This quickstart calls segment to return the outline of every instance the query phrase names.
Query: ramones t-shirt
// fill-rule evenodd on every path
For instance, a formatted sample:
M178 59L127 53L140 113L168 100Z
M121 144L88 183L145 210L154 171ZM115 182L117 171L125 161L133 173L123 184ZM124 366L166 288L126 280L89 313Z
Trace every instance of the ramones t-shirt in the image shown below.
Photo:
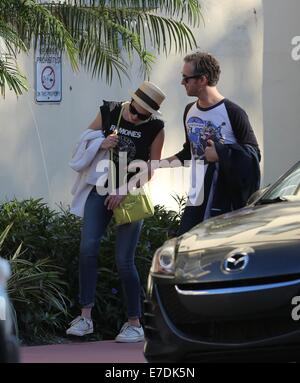
M113 152L113 159L116 166L116 185L119 186L118 180L120 156L126 153L127 157L127 166L134 160L140 160L148 162L150 158L150 152L151 146L157 135L164 127L164 123L161 119L151 116L150 119L142 123L135 125L121 118L118 133L119 143ZM100 108L103 124L103 129L105 137L113 134L117 126L122 107L122 102L112 102L104 101L103 105ZM127 173L127 183L131 177L136 173Z

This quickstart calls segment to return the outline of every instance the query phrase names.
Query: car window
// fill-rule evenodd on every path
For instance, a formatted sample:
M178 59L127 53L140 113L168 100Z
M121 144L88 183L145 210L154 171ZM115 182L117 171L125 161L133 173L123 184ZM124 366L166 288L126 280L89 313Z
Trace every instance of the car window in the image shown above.
M267 199L270 200L275 200L280 198L290 200L300 200L300 163L278 183L271 187L269 191L264 195L263 200Z

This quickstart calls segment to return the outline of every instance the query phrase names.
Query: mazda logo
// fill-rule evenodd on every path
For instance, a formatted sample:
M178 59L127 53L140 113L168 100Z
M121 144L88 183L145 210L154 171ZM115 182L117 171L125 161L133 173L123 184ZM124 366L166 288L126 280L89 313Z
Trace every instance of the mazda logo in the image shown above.
M224 264L223 266L225 271L230 273L243 271L247 266L249 262L249 255L246 253L235 253L237 254L232 254L225 259Z

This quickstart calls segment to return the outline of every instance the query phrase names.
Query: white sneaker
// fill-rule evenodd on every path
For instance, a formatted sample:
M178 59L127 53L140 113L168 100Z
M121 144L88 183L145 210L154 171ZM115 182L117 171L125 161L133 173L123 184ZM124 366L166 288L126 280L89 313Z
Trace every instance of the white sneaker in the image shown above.
M79 316L73 320L70 324L70 328L66 331L66 334L69 335L79 336L79 337L93 333L93 324L92 320L85 318L81 316Z
M115 339L116 342L121 343L133 343L140 342L144 341L144 332L142 326L140 327L136 327L131 325L127 322L128 323L125 323L121 329L119 334L118 335Z

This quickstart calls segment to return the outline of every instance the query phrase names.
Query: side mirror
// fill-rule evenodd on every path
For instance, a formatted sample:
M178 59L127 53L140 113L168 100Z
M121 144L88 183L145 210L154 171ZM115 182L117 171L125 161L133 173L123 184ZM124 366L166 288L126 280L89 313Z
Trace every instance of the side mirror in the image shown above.
M251 195L247 202L246 206L248 206L254 203L266 192L270 185L266 186L265 188L261 189L260 189Z

